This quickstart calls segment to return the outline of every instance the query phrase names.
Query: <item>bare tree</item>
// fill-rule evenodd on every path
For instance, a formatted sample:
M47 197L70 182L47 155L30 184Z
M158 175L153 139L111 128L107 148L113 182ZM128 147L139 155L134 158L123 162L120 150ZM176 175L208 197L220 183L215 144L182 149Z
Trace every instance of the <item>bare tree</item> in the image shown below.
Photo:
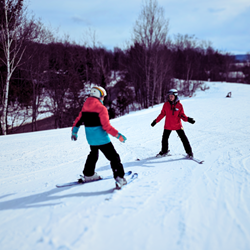
M225 81L227 82L229 79L230 71L233 64L234 60L231 54L230 53L226 53L224 56L224 69Z
M23 0L1 0L0 5L0 12L1 16L0 25L1 43L4 54L4 58L0 58L2 62L3 62L7 69L7 73L3 93L3 109L1 117L1 122L2 132L5 136L7 133L7 118L8 106L9 86L11 77L16 68L20 64L22 56L25 50L25 46L23 49L23 40L24 42L23 36L21 36L19 27L21 26L21 18L23 14Z
M42 38L46 29L40 21L35 20L34 16L28 19L27 16L26 7L23 6L23 0L0 0L0 43L3 55L0 59L6 68L6 76L4 80L2 106L1 125L3 134L6 135L8 130L7 121L9 96L10 82L12 76L15 70L26 62L22 60L22 59L27 47L27 41L39 42L42 41L46 41ZM27 58L28 61L31 58Z
M157 0L145 0L145 1L138 19L134 26L133 35L132 39L135 44L137 43L142 46L144 55L141 55L139 65L142 65L145 76L146 100L146 107L148 107L150 103L150 95L151 91L152 79L156 79L156 76L152 75L152 71L154 75L155 74L159 73L160 67L163 71L161 60L161 58L159 62L158 57L159 59L158 53L162 45L165 45L167 37L168 31L168 27L169 21L165 19L164 14L163 8L159 6Z
M30 42L29 47L24 55L23 60L25 60L26 61L22 68L22 69L25 73L24 77L28 80L32 87L32 131L37 131L37 117L39 113L38 111L41 105L41 100L42 88L48 80L48 71L49 67L47 47L46 45L35 43L31 43Z
M135 24L134 28L133 37L134 42L137 42L142 45L146 48L148 49L152 49L153 47L157 47L165 43L167 38L169 21L165 19L164 14L164 10L162 7L158 6L158 4L157 0L145 0L145 2L143 6L139 17Z
M162 100L163 90L163 86L165 85L169 85L170 80L171 76L171 53L169 49L165 46L162 46L162 48L155 52L153 59L153 77L152 86L153 84L152 93L152 105L156 102L158 105Z
M28 26L26 26L26 29L32 31L33 35L32 40L34 41L28 41L26 44L27 48L22 60L23 65L22 68L26 73L26 79L31 82L32 86L32 131L37 131L37 117L39 113L38 110L41 104L41 93L42 87L48 80L49 60L47 44L54 41L53 33L39 21L30 21Z
M97 43L99 47L100 45L101 47L101 42L99 41L97 41L97 37L96 30L94 30L90 27L88 27L88 29L84 32L83 37L83 44L85 47L89 47L93 48L93 49L97 47Z
M196 48L198 47L197 43L197 39L193 36L177 34L175 37L175 45L176 49L183 52L183 58L185 62L185 78L186 82L190 82L189 81L192 77L193 71L194 69L195 59L194 57L196 53L195 52Z

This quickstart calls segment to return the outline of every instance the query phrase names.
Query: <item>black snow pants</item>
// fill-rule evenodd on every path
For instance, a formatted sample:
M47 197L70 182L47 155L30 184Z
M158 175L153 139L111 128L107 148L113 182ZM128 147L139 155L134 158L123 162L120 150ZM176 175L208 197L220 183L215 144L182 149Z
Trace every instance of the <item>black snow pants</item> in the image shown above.
M183 129L179 129L181 130L176 130L176 131L182 142L185 150L187 154L192 153L192 149L189 142L187 137ZM164 130L162 138L162 152L167 152L169 147L168 142L169 137L172 131L173 130L169 130L165 129Z
M96 162L97 162L99 155L99 150L101 150L101 151L110 162L114 177L115 179L118 175L120 177L124 177L124 169L122 164L120 158L119 154L116 151L112 143L110 141L110 143L98 146L90 146L91 151L90 152L88 156L84 167L83 174L87 176L91 176L94 175L95 171Z

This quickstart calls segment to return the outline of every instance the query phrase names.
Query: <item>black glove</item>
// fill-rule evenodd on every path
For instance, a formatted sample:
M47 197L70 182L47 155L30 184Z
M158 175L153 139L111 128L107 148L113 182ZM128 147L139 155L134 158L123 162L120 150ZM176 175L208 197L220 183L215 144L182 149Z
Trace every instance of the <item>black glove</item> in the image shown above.
M151 125L153 128L156 124L156 118L151 124Z
M196 123L194 122L196 121L192 118L188 117L188 122L192 124Z

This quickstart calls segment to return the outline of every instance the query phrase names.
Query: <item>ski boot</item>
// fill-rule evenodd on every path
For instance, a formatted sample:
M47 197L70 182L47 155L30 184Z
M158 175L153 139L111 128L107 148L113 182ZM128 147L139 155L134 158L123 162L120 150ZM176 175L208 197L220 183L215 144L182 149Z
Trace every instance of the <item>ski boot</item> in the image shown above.
M188 154L187 152L187 157L192 159L193 158L193 154L194 153L190 152Z
M156 156L157 158L164 157L168 155L171 155L169 154L170 150L168 150L168 151L164 153L165 152L160 151Z
M100 175L95 172L93 176L87 176L83 175L85 176L80 175L80 179L77 181L80 183L95 181L101 179L102 179Z
M116 187L117 189L121 189L123 185L126 185L127 183L126 179L124 178L122 178L118 176L115 178L116 182Z

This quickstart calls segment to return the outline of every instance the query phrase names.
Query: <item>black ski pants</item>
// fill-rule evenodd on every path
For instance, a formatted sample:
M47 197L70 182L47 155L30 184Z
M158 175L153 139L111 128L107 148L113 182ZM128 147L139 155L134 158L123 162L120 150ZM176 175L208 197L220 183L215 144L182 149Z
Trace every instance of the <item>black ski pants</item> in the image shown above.
M192 149L189 142L187 137L183 129L179 129L181 130L176 130L176 131L182 142L185 150L187 154L191 153L192 151ZM168 140L170 135L172 131L173 130L169 130L165 129L164 130L162 138L162 152L167 152L169 147Z
M88 156L84 167L83 174L87 176L91 176L94 175L95 171L96 162L97 162L99 155L99 150L101 150L101 151L110 162L114 177L115 179L118 175L120 177L124 177L124 169L122 164L120 158L119 154L116 151L112 143L110 141L110 143L98 146L90 146L91 151L90 152Z

